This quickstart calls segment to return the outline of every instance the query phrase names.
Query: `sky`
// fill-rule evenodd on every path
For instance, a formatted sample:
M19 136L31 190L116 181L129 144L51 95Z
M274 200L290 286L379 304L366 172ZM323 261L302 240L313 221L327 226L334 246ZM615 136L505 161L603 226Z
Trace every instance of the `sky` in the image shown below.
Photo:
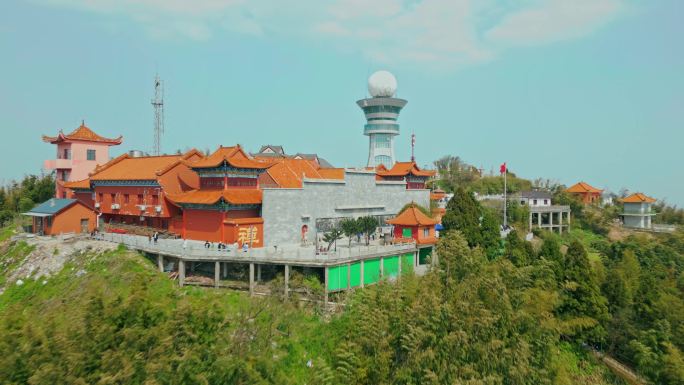
M303 0L295 2L258 0L8 0L0 3L0 181L41 173L42 161L56 156L53 146L42 142L40 136L73 131L83 119L95 132L108 137L124 136L124 144L112 149L113 156L132 149L151 151L153 142L153 112L151 102L155 73L163 79L165 88L165 129L162 151L173 152L194 147L204 150L237 143L254 152L263 144L282 144L288 153L317 153L337 166L364 166L368 155L368 138L363 135L364 116L355 101L368 96L367 77L378 69L390 70L398 80L397 96L409 100L399 119L402 131L394 143L399 160L409 160L411 131L416 135L416 159L422 167L447 154L490 171L505 161L511 171L526 179L545 178L569 185L581 180L612 191L639 191L684 207L684 43L684 2L677 0L640 1L632 0Z

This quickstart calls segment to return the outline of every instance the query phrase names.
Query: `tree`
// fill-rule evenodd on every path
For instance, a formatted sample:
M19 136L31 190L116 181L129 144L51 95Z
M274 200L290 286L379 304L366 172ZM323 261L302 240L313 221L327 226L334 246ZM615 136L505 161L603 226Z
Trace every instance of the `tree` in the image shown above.
M25 212L31 210L35 205L34 201L28 197L23 197L19 198L18 209L21 212Z
M483 212L481 226L481 241L480 245L489 259L492 260L500 255L501 240L500 229L500 224L499 217L491 210L483 208Z
M564 259L563 255L560 249L560 245L555 234L551 233L546 233L538 256L543 257L552 263L555 278L557 282L562 282L563 279Z
M506 239L505 254L508 259L517 267L521 267L529 265L531 263L534 252L530 243L520 238L519 234L514 230L508 234Z
M378 222L376 218L372 216L365 216L357 219L359 227L359 229L365 236L366 241L366 245L369 245L370 241L370 236L377 230Z
M471 193L466 192L463 188L459 187L447 204L446 212L442 219L442 224L444 227L445 231L449 231L456 230L460 231L467 241L470 247L474 247L482 243L482 238L480 230L481 210L480 206Z
M351 249L351 244L353 236L361 232L359 224L357 220L353 218L346 218L341 220L339 224L342 231L347 238L348 236L348 244Z
M585 248L579 241L575 240L569 246L565 257L564 272L564 281L561 292L562 303L557 312L565 322L567 334L575 336L580 342L601 342L605 335L605 330L601 323L609 319L606 297L602 296L596 279L593 273Z
M336 241L342 238L343 231L339 228L335 227L332 229L324 235L323 240L323 241L328 243L327 250L329 251L333 243L335 243L335 252L336 250Z

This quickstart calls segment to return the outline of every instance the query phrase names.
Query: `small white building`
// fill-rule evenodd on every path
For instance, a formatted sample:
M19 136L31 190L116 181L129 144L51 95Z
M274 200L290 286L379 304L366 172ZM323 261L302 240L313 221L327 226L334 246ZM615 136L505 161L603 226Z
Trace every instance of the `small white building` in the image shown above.
M544 191L522 191L516 198L522 206L527 206L529 209L529 228L530 232L534 228L539 228L561 233L568 230L570 223L570 206L552 205L552 196L550 192Z
M652 208L652 204L657 201L653 198L649 197L642 193L635 193L622 199L623 205L623 213L621 214L624 226L626 227L644 229L652 229L652 217L656 215Z
M551 202L552 196L549 192L543 191L524 191L520 193L520 204L524 207L526 205L532 207L551 206Z

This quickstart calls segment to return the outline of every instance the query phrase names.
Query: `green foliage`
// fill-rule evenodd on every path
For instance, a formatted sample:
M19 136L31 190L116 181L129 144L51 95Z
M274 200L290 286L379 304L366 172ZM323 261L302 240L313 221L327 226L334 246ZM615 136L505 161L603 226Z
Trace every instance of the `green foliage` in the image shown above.
M565 322L565 333L583 341L596 343L602 342L605 336L605 330L602 325L609 317L606 298L601 295L598 282L591 268L586 250L581 243L575 241L570 244L564 259L563 278L561 293L562 304L556 312Z
M340 228L345 236L348 238L349 245L347 246L351 247L351 243L354 236L362 232L359 221L353 218L346 218L341 220L339 224Z
M25 176L20 182L12 181L7 187L0 187L0 222L5 222L10 217L6 214L1 214L2 212L17 213L30 210L37 203L41 203L53 197L55 190L55 183L52 174L40 177L35 175ZM4 216L5 221L1 220Z
M451 199L447 204L446 212L442 219L442 223L446 231L456 230L461 232L467 241L470 247L481 246L489 258L495 258L498 254L500 242L499 227L498 219L493 212L482 207L472 194L467 192L463 188L458 188Z
M357 219L358 227L361 233L365 234L366 244L368 245L370 241L370 237L376 230L378 226L378 222L376 218L372 216L365 216Z
M327 250L331 250L330 249L334 242L335 244L335 251L336 249L336 241L342 238L343 234L343 232L339 227L335 227L328 232L324 234L323 241L327 243L328 243Z

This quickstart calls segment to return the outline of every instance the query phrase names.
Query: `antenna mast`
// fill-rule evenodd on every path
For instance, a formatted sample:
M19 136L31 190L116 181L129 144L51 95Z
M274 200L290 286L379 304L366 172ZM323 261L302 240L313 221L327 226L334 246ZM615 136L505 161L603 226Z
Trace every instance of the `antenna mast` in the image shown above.
M411 140L411 161L414 162L415 160L414 152L415 146L415 135L412 131Z
M154 97L151 101L154 111L154 140L153 155L160 155L161 151L161 138L164 131L163 88L162 81L157 74L155 77L155 92Z

